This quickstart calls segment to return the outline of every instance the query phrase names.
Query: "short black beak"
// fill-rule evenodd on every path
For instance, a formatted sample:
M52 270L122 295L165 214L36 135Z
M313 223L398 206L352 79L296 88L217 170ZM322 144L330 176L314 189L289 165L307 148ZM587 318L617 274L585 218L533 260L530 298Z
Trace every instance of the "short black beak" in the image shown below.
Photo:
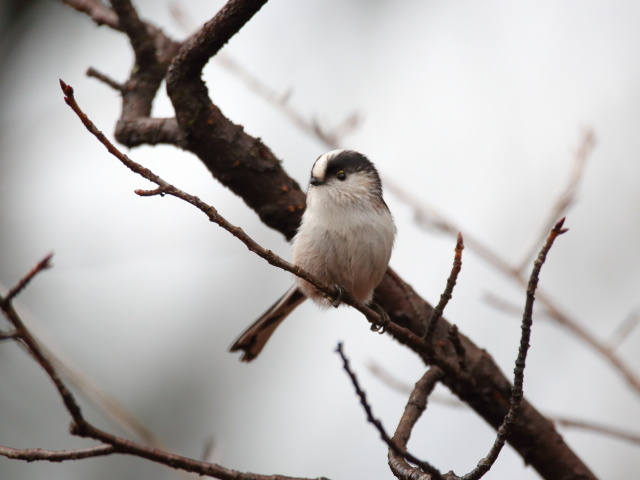
M322 185L324 182L312 176L309 181L310 185L317 186Z

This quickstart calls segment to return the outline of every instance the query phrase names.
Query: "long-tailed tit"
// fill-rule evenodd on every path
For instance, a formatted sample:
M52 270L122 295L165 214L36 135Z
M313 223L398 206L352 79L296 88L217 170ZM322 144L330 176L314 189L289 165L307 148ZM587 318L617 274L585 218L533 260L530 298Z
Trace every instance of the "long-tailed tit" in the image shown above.
M320 156L313 165L307 193L307 205L299 229L292 242L292 262L306 270L323 283L336 286L336 292L348 291L360 302L369 303L387 268L393 247L396 230L392 216L383 198L381 181L375 166L363 154L349 150L334 150ZM321 307L338 306L340 302L340 294L331 300L306 281L296 277L296 284L239 337L231 347L230 351L243 351L241 361L251 361L259 354L278 325L303 301L310 298Z

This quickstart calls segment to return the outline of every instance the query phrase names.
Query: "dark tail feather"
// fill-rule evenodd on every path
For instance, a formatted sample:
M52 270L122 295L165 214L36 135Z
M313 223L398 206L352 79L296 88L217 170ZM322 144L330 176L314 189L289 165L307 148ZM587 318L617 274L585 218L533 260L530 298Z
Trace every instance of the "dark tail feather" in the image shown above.
M299 289L294 286L288 291L256 321L240 335L230 348L230 352L242 351L243 353L240 360L246 362L252 361L262 350L270 337L281 322L300 304L307 298Z

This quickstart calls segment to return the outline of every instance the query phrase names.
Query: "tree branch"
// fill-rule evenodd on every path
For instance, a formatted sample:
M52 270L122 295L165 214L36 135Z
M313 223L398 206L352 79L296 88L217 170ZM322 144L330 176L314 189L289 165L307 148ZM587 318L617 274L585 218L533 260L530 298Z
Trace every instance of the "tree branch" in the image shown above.
M413 429L421 416L426 409L427 405L427 399L431 394L437 383L442 377L442 371L437 368L432 368L427 371L416 384L409 397L403 414L397 427L392 440L398 447L401 451L405 451ZM403 455L399 455L394 449L389 448L388 457L388 462L391 469L395 476L400 479L423 480L432 480L433 476L426 476L407 463ZM450 474L444 474L443 478L449 478Z
M53 382L72 420L71 433L78 436L99 440L103 445L82 449L59 452L37 449L16 449L9 447L0 446L0 456L29 461L56 461L74 460L117 453L133 455L175 468L225 480L310 480L303 478L245 473L229 469L216 464L197 460L175 454L156 448L148 447L124 438L113 435L95 427L83 417L75 397L61 379L58 372L12 306L11 302L0 296L0 307L5 316L15 328L19 338L26 346L33 357ZM45 268L48 262L42 261L24 277L30 279ZM20 291L19 285L29 283L21 281L10 291ZM328 480L323 477L317 480Z
M82 459L109 455L116 452L115 448L111 445L98 445L100 446L64 451L54 451L37 448L29 449L17 449L0 445L0 455L10 459L24 460L28 462L41 461L60 462L70 460L78 460Z
M378 431L382 440L387 444L389 448L394 454L411 462L417 465L425 472L432 476L433 480L443 480L442 474L434 467L428 463L417 458L406 450L406 443L402 445L398 443L388 435L380 420L375 418L372 409L367 400L366 395L360 386L357 377L350 367L349 361L343 350L342 343L339 343L336 350L343 362L343 367L350 379L362 406L365 411L368 420ZM435 377L433 385L435 387Z
M280 162L262 141L245 133L242 126L234 124L223 115L220 109L211 102L207 88L201 78L201 70L208 60L265 4L267 0L230 0L218 14L185 42L173 61L167 74L167 91L174 107L178 124L186 141L188 150L196 154L217 179L239 196L256 212L265 224L283 233L287 239L291 239L297 230L305 203L305 197L298 184L285 173Z

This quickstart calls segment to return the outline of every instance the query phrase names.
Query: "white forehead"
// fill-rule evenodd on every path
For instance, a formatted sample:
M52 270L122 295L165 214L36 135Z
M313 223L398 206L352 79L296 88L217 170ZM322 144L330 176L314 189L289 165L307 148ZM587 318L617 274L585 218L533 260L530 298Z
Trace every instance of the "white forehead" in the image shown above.
M333 158L346 150L343 149L336 149L323 154L316 161L312 169L312 177L319 179L324 179L325 174L327 167L327 163Z

